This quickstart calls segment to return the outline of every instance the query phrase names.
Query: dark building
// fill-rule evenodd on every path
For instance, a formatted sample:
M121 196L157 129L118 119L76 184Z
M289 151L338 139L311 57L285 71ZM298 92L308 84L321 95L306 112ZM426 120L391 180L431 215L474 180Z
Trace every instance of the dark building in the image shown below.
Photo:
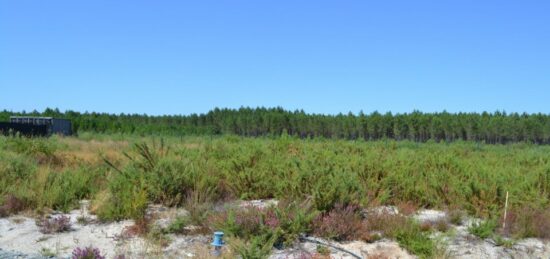
M58 134L67 136L72 134L72 126L70 120L62 119L58 119L50 117L38 117L16 116L12 116L9 123L0 123L0 130L5 134L13 134L17 132L23 135L38 136L48 136L54 134Z

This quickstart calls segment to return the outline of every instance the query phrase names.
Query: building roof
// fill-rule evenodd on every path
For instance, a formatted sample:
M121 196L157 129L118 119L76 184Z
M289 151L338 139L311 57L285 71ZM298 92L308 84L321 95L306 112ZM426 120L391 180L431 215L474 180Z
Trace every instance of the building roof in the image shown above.
M28 116L10 116L10 118L18 118L33 119L55 119L52 117L44 117Z

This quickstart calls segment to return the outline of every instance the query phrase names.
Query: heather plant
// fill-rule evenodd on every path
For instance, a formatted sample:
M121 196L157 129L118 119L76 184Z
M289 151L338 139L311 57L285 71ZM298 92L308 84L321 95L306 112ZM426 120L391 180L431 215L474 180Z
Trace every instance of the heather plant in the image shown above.
M313 223L314 234L339 241L356 240L358 239L369 240L369 231L366 224L359 213L359 207L350 205L346 206L338 205L329 212L318 215Z
M82 248L78 247L73 250L72 254L71 259L105 259L106 257L101 255L101 253L99 249L94 247L89 246L89 247Z
M70 218L66 216L62 215L60 216L48 218L44 218L36 221L37 226L38 226L41 233L46 234L50 234L64 232L69 231L71 228Z
M222 230L228 235L237 237L241 239L248 240L254 237L261 236L268 237L273 240L273 244L279 246L290 245L298 239L300 235L311 231L311 224L315 216L306 204L286 203L286 204L262 209L254 207L248 207L237 209L231 209L214 214L209 219L212 230Z
M527 207L522 207L513 210L508 213L506 221L506 226L504 229L500 229L500 233L516 238L524 238L533 237L546 239L550 239L550 209L542 210L544 209L535 209Z
M3 203L0 207L0 217L4 217L8 216L12 214L15 214L25 209L26 205L24 201L20 199L13 195L7 195L4 199Z

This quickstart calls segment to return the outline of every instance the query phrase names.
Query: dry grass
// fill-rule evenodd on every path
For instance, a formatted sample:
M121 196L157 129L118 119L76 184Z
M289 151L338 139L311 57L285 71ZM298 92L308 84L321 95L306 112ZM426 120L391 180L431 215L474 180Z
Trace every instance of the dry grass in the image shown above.
M418 206L412 202L410 201L404 201L396 204L396 206L398 209L399 213L409 216L413 214L418 210Z
M55 154L58 157L62 158L66 167L77 167L83 164L92 165L102 165L104 162L104 158L116 164L121 164L127 161L122 153L122 152L128 148L129 144L127 141L119 141L107 140L103 141L95 140L91 140L87 141L76 138L61 138L60 141L66 148L62 150L57 150Z
M193 254L195 258L214 259L230 259L235 258L234 252L232 250L230 246L224 246L222 250L222 252L220 256L214 256L212 252L213 252L212 246L201 244L197 244L191 249Z
M145 217L146 218L139 219L135 221L133 225L130 226L125 228L123 232L123 236L129 237L138 236L144 236L148 233L151 228L151 221L150 219Z

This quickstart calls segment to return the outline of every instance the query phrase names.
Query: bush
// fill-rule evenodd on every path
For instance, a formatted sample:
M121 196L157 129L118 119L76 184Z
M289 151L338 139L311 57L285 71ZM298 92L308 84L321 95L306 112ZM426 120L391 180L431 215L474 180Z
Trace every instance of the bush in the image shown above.
M24 201L20 199L13 195L8 195L4 198L4 202L2 206L0 206L0 217L4 217L8 216L12 214L15 214L25 209L26 205Z
M404 248L413 254L417 255L421 258L431 258L433 255L436 247L432 239L425 233L421 232L418 226L411 222L408 227L404 226L398 229L394 234L396 239L400 246Z
M257 259L268 258L271 253L275 240L274 236L264 235L260 236L255 236L247 241L237 239L231 242L230 245L235 251L239 255L244 259Z
M384 236L395 239L400 245L402 247L421 258L431 258L434 254L437 248L433 240L429 238L428 234L423 232L420 225L414 220L401 215L386 213L373 212L367 215L367 226L370 231L381 231Z
M129 219L139 220L144 218L148 204L148 194L143 186L146 183L136 175L130 173L120 174L116 173L109 182L109 188L98 196L96 196L95 207L96 207L94 211L98 216L99 219L106 221L115 220Z
M289 203L281 202L279 206L262 209L254 207L231 209L214 214L209 217L210 226L212 230L223 230L226 234L246 240L250 240L259 236L273 238L273 243L278 246L289 245L299 238L300 234L309 232L311 223L315 216L315 213L311 212L307 204Z
M64 232L69 231L71 228L70 218L62 215L62 216L55 217L51 218L45 218L36 221L37 226L39 226L39 231L44 234L48 234Z
M177 217L164 231L167 233L183 234L184 232L184 228L189 224L189 220L187 218L183 217Z
M502 230L503 234L512 236L516 238L526 238L531 237L549 239L550 237L550 209L541 209L524 207L519 209L510 211L507 217L506 228Z
M497 225L496 221L492 220L486 220L481 222L472 224L468 229L469 233L470 233L482 239L484 239L492 236L497 226Z
M80 200L90 197L93 193L97 192L98 187L95 183L94 180L103 174L98 170L94 170L86 167L83 167L76 170L66 170L61 172L49 171L42 172L39 182L43 185L43 189L40 190L40 197L35 199L40 207L47 207L66 212L70 210L78 207Z
M317 216L313 223L313 232L319 236L339 241L358 240L356 239L369 240L369 232L366 224L359 213L359 207L349 205L345 207L342 205L338 205L328 213L324 213Z
M188 217L188 221L193 224L197 226L205 226L207 223L207 219L211 210L212 210L213 205L211 201L212 197L212 193L211 189L203 191L195 189L188 194L185 200L184 207L189 213Z
M455 225L461 225L463 220L465 216L465 213L461 210L453 209L455 210L452 210L448 211L447 216L449 220L449 222Z

